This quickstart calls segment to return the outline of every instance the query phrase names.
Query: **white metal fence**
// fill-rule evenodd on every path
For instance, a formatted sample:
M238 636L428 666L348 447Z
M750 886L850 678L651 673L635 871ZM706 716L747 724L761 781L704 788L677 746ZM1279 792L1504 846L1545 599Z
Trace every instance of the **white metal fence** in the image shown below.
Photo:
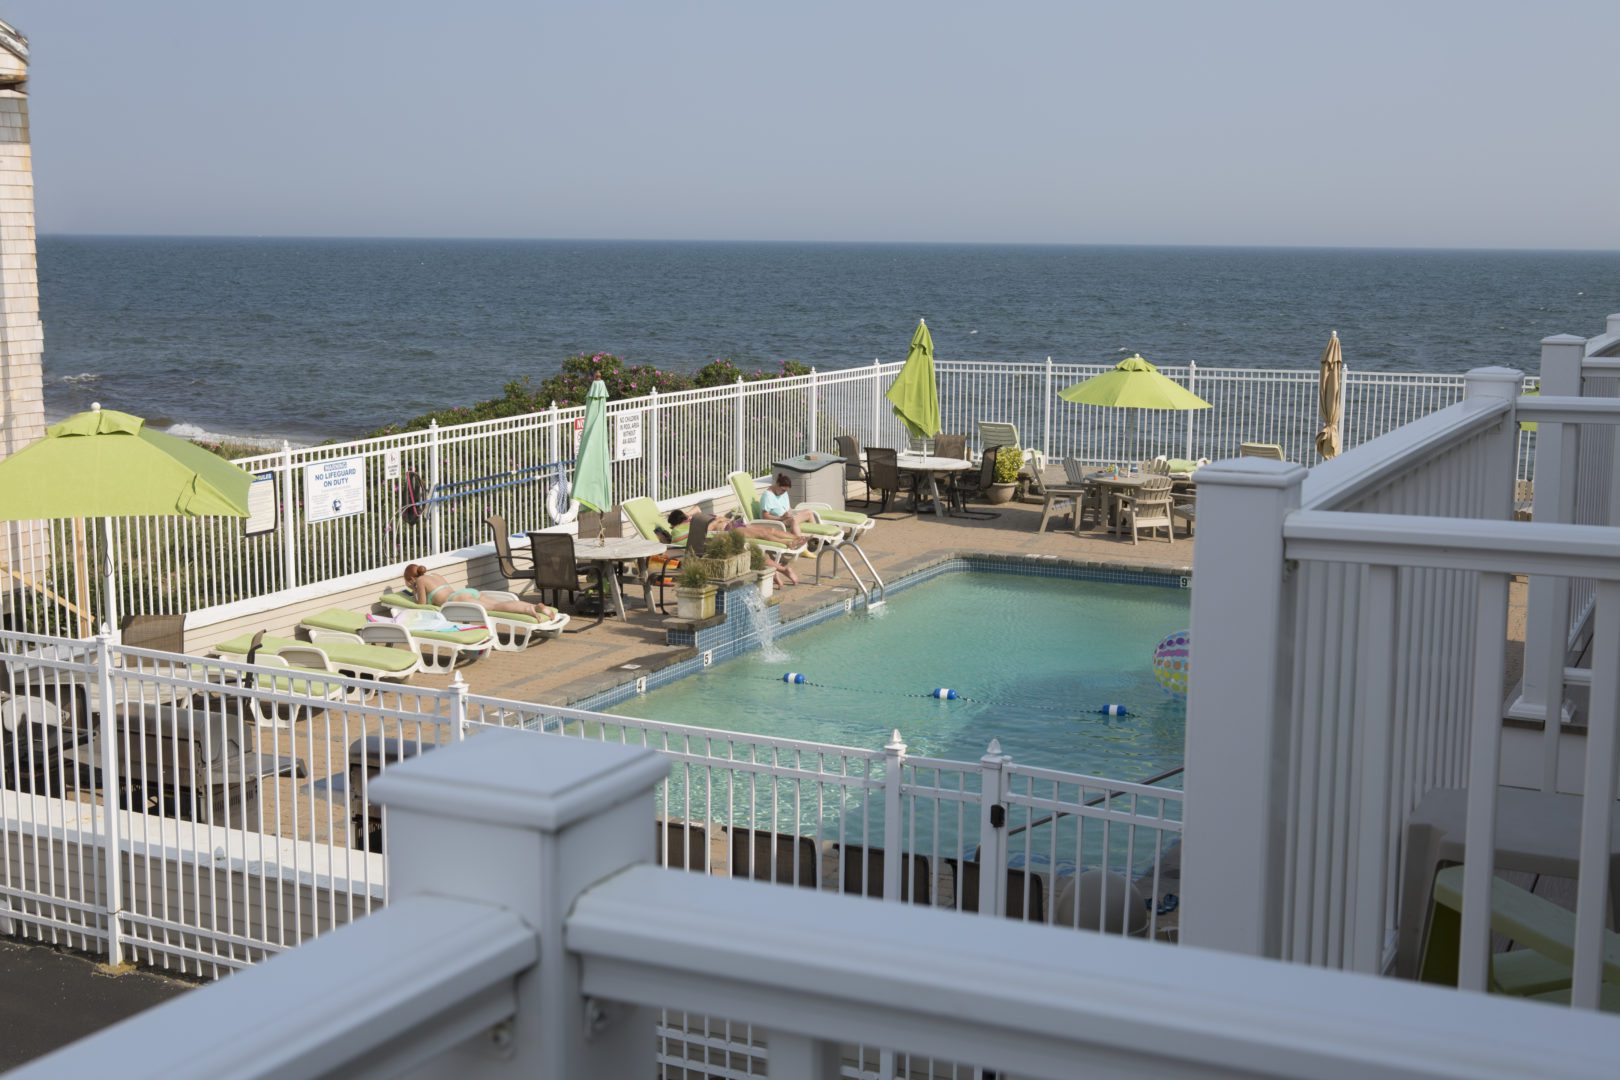
M273 529L251 536L239 519L118 518L104 531L67 521L10 525L10 627L86 638L109 610L100 594L109 568L119 584L116 610L124 615L189 612L460 549L489 539L485 517L499 514L514 533L549 526L546 497L557 477L569 475L580 407L249 457L238 464L264 481L277 512ZM1162 371L1210 401L1212 409L1181 413L1105 409L1064 403L1058 390L1106 370L1105 366L1046 363L938 362L937 367L944 430L966 433L977 449L977 420L1011 421L1028 447L1105 464L1155 456L1229 458L1245 440L1278 443L1291 461L1314 463L1318 380L1314 371L1165 367ZM647 496L668 501L722 489L731 470L764 473L778 460L812 450L833 450L835 435L854 435L863 446L904 446L906 437L883 395L901 365L876 363L864 367L612 401L607 410L615 432L625 426L624 457L613 464L617 497ZM1460 400L1462 375L1359 372L1347 371L1342 428L1347 449ZM365 492L334 517L317 492L320 470L345 462L352 466Z
M0 918L12 933L192 974L214 976L308 940L372 910L386 899L384 820L369 795L372 781L393 766L492 727L649 747L670 763L656 795L659 862L673 868L1072 926L1099 917L1114 931L1173 938L1173 925L1154 913L1173 889L1182 804L1180 791L1020 766L998 753L967 763L913 757L898 737L880 752L646 721L471 695L460 683L444 690L391 685L126 647L104 637L88 641L1 633L0 794ZM1100 913L1073 883L1089 872L1118 879L1113 913ZM1119 895L1139 906L1122 923Z

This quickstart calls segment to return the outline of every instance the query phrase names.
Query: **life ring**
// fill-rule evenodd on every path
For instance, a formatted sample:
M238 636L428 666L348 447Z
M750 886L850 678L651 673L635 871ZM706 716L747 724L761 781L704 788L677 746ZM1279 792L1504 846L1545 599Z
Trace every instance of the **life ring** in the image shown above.
M559 475L553 483L547 498L547 508L554 523L565 524L575 521L580 511L580 504L572 499L570 487L566 478Z

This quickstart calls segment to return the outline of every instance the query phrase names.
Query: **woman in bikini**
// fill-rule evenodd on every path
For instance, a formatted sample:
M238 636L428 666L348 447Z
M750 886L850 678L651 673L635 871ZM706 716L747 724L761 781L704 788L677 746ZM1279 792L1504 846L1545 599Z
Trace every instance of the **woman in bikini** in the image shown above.
M555 619L556 610L545 605L533 604L517 600L487 600L482 598L479 590L472 588L455 588L440 575L429 572L422 564L410 564L404 570L404 581L418 603L435 606L454 600L475 601L481 604L486 610L533 616L543 620Z

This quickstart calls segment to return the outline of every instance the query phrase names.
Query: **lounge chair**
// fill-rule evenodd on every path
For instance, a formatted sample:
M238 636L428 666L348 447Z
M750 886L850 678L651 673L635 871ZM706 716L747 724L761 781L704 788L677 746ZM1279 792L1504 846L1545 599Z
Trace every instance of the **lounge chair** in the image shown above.
M1519 948L1491 956L1487 987L1493 992L1568 1004L1574 958L1575 913L1495 876L1490 897L1490 923L1492 931L1513 941ZM1420 981L1457 985L1464 865L1458 864L1439 871L1434 878L1433 897L1420 974ZM1602 942L1603 964L1600 1009L1607 1012L1620 1012L1620 934L1605 929Z
M220 658L243 661L257 666L285 670L289 674L270 676L225 670L227 682L278 695L268 698L254 696L246 698L255 721L267 725L286 726L311 718L328 706L348 699L348 687L335 680L344 674L335 667L323 651L307 643L295 642L287 646L286 655L268 651L263 643L267 638L263 631L253 634L246 655ZM196 663L189 672L194 680L206 682L219 677L220 669Z
M305 617L300 624L315 644L322 644L333 641L375 645L402 645L416 654L424 671L449 673L464 656L474 661L488 653L493 646L494 636L487 627L453 631L443 630L417 630L398 623L369 621L365 615L333 608Z
M404 682L421 667L414 653L382 646L331 639L320 643L306 642L291 638L264 636L258 644L254 663L275 667L277 657L288 666L323 674L335 673L355 678ZM208 655L244 660L254 648L253 634L245 634L211 645Z
M571 617L560 611L552 619L512 612L492 610L479 601L516 601L521 600L514 592L480 589L480 600L453 600L442 606L420 603L411 595L391 590L384 593L379 602L390 609L439 612L450 622L487 625L494 634L493 648L502 651L521 652L534 640L554 638L563 632Z
M1240 446L1240 456L1260 458L1281 461L1285 460L1282 446L1273 443L1242 442Z
M659 591L658 606L660 611L667 611L665 593L680 568L687 544L684 540L677 542L668 539L673 533L673 528L665 515L659 512L652 498L639 496L624 501L622 508L639 535L646 540L667 543L664 555L651 557L648 561L648 572L656 581Z
M1024 462L1021 473L1030 479L1030 488L1037 494L1044 495L1045 490L1041 472L1044 462L1040 454L1024 445L1014 424L979 420L977 424L980 448L1018 446L1022 451Z
M823 504L807 503L795 508L809 510L813 516L809 522L799 522L799 531L806 541L805 550L815 556L815 583L820 584L820 555L846 542L850 542L874 526L870 517L855 512L835 511ZM746 471L737 471L728 476L741 510L751 523L787 529L783 523L763 517L753 478ZM770 545L769 541L762 542L751 538L750 543Z

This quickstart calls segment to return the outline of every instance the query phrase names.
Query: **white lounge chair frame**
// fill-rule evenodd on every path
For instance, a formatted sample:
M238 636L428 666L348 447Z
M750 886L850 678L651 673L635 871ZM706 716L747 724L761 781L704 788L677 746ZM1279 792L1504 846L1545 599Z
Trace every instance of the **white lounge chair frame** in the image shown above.
M533 641L554 638L562 634L572 617L560 611L552 620L538 622L517 618L507 613L489 609L477 600L452 600L443 605L426 605L408 607L389 605L386 592L380 603L395 612L409 610L437 610L451 622L486 625L490 629L495 651L523 652ZM504 590L480 589L480 600L522 602L518 594Z
M365 625L356 633L314 626L304 623L300 624L313 642L334 641L383 646L400 645L416 653L421 670L431 673L447 674L453 671L462 655L467 653L474 661L493 650L497 635L492 628L486 640L478 644L465 644L413 635L408 628L398 623L376 622ZM460 621L449 615L445 615L452 621Z

